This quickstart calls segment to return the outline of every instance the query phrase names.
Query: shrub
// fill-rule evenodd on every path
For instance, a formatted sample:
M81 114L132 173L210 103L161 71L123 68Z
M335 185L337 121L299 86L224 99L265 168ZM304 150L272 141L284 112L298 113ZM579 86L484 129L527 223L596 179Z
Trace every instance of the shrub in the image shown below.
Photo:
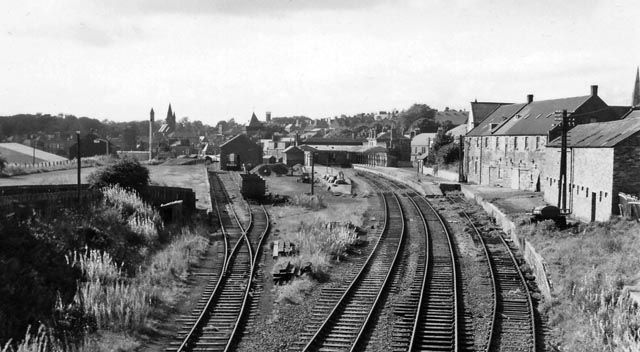
M149 170L140 164L136 159L126 157L118 160L112 164L103 167L90 174L88 178L90 184L94 187L100 188L111 185L118 185L123 188L140 192L143 188L149 184Z
M285 285L276 287L277 291L276 302L281 302L285 301L289 303L296 304L301 304L303 301L306 294L310 292L315 285L307 278L299 278L292 281Z

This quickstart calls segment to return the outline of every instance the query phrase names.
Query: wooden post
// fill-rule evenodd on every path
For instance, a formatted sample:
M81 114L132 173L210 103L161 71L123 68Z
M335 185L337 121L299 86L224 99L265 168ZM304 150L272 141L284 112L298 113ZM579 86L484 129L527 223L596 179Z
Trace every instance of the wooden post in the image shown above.
M81 183L81 164L80 135L80 131L76 131L77 141L77 198L78 204L80 203Z

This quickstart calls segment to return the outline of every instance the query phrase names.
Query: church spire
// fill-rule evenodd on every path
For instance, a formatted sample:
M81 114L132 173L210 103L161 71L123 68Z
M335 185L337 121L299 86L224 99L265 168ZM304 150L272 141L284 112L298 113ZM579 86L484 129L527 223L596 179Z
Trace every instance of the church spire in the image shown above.
M632 100L632 105L633 107L640 106L640 66L637 70L634 88Z

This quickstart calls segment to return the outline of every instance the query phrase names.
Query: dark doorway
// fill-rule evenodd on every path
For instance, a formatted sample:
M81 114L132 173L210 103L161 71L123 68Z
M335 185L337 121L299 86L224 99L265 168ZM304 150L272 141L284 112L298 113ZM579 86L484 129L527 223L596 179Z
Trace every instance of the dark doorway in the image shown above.
M538 176L537 179L535 188L535 192L540 192L541 188L540 190L540 176Z
M594 222L596 217L596 193L594 192L592 192L591 197L591 222Z

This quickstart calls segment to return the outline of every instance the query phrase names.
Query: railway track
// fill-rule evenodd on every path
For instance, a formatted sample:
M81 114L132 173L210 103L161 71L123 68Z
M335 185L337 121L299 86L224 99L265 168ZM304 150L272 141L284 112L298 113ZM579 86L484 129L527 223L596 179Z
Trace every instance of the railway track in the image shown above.
M495 310L493 316L493 322L489 338L487 351L537 351L535 314L528 285L508 244L500 234L495 235L483 234L479 231L471 217L466 211L460 213L466 218L473 230L482 241L490 261L495 288ZM461 203L460 197L449 197L452 202Z
M193 313L194 320L185 325L179 332L178 341L171 346L167 351L227 351L232 349L239 336L243 319L245 315L250 297L250 292L255 273L255 264L260 254L259 248L261 247L269 229L269 218L263 206L251 208L248 225L245 229L232 207L228 207L231 213L221 209L220 205L230 203L229 198L220 179L215 174L211 177L217 211L223 233L228 242L235 243L228 253L223 269L223 273L216 284L213 290L204 292L202 302ZM254 245L250 239L255 240Z
M458 288L456 263L451 236L443 220L427 200L405 185L388 179L372 179L380 187L393 188L400 193L404 194L417 211L424 227L425 241L425 252L423 260L419 260L409 298L405 303L399 307L399 313L403 314L403 319L396 323L394 327L394 339L392 347L396 350L459 351L458 322Z
M402 210L396 195L392 193L382 193L386 210L386 225L371 254L355 279L342 295L337 303L319 328L311 337L303 351L346 350L352 351L362 349L361 345L374 313L381 301L381 297L387 288L391 276L397 262L404 237L404 220Z

